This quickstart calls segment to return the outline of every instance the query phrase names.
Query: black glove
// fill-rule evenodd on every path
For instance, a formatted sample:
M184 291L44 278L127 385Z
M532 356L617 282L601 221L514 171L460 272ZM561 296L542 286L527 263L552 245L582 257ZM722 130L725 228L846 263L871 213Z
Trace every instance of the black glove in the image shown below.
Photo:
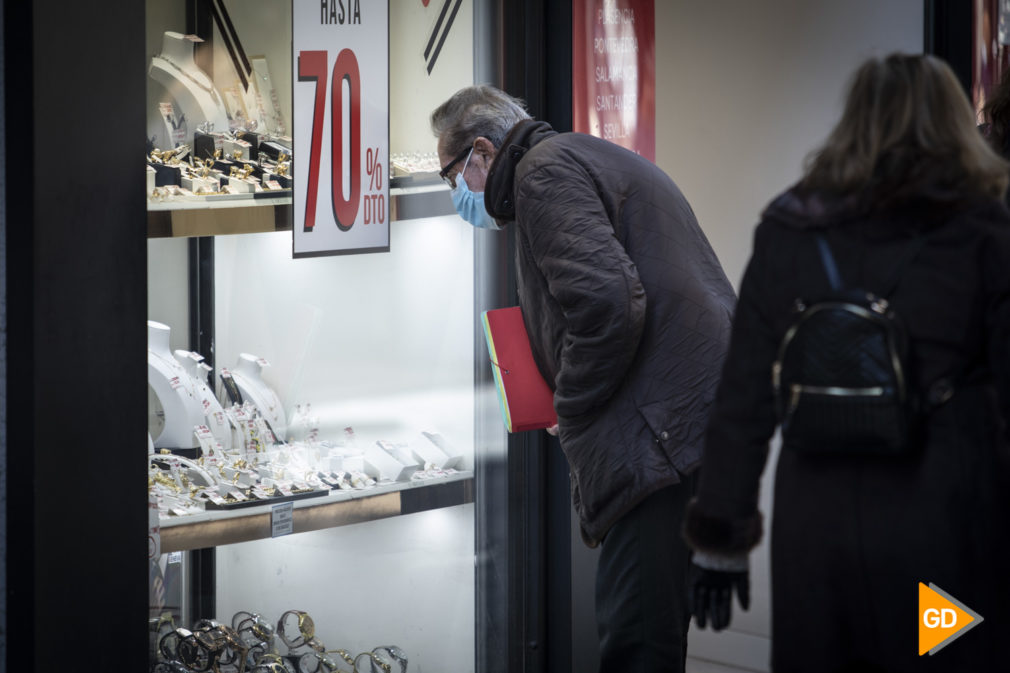
M727 627L730 621L733 590L735 586L741 608L746 611L749 607L749 571L723 571L704 568L692 562L688 571L688 595L689 605L699 628L705 628L707 622L715 632Z

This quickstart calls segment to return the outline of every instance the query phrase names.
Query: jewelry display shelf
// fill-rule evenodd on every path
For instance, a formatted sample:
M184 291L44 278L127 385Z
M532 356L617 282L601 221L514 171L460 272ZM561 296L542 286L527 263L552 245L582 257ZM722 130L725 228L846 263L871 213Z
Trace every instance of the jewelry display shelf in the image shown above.
M281 197L238 198L218 200L155 202L148 204L147 238L189 237L257 233L291 230L293 215L292 197L288 195ZM450 215L455 213L448 189L437 176L434 181L429 179L395 178L391 181L389 215L391 221Z
M175 201L164 203L150 203L148 210L148 238L184 237L271 232L291 229L292 213L292 197L288 196L257 198L240 198L216 201Z
M473 472L465 471L453 475L414 482L401 482L379 485L363 491L331 491L330 495L293 501L293 533L308 532L464 504L473 503ZM205 548L272 537L271 505L265 505L232 511L207 511L200 514L164 519L160 522L161 548L163 553Z

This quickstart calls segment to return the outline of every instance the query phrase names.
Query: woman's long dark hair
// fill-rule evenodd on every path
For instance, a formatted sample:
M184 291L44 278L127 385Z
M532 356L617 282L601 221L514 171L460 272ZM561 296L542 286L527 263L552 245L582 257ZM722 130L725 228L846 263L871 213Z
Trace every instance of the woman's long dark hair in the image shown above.
M880 207L918 197L954 201L979 195L1002 199L1010 177L1010 165L993 150L978 131L973 110L954 73L941 59L926 55L893 54L883 59L872 58L855 71L842 117L821 149L809 158L806 172L799 184L800 190L855 197L870 207Z

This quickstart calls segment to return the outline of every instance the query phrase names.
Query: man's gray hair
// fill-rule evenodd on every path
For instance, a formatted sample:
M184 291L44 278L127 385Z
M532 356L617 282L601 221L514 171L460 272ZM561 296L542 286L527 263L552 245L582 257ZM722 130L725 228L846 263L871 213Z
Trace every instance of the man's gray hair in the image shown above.
M431 113L431 129L448 153L455 154L472 144L477 137L486 137L496 148L500 148L505 138L514 125L523 120L530 119L523 102L490 85L476 85L461 89Z

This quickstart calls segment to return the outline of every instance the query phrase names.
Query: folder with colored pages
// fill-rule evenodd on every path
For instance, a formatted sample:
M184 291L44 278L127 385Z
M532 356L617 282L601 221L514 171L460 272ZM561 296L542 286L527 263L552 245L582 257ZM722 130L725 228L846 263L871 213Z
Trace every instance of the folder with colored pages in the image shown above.
M492 368L498 391L501 410L505 424L509 432L516 432L548 428L557 423L557 417L553 405L553 393L535 365L520 307L511 307L486 311L482 317Z

